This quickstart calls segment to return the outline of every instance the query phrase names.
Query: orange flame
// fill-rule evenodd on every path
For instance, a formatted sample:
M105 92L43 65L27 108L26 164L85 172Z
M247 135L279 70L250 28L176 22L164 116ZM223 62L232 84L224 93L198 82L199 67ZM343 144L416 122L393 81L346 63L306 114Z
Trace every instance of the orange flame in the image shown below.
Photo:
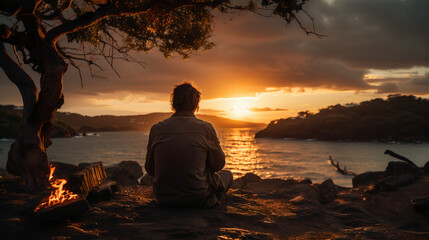
M78 198L78 195L71 192L67 190L63 189L64 185L68 182L64 179L53 179L53 174L56 168L51 165L50 166L50 171L49 180L53 189L50 196L49 197L48 201L43 202L38 205L34 211L35 212L42 208L48 208L61 203L65 201L74 199Z

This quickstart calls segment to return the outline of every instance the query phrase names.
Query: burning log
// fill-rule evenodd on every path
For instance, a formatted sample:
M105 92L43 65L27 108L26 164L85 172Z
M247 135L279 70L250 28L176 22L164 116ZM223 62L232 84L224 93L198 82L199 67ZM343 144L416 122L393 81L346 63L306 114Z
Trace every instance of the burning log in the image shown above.
M89 204L84 197L65 189L64 187L67 182L67 179L53 179L55 168L51 164L50 169L50 173L49 180L51 184L52 191L50 196L46 199L42 200L42 202L35 208L34 212L39 221L45 222L48 221L56 221L62 219L68 219L79 216L86 212L89 208Z
M55 169L51 164L50 169L50 173L49 180L51 183L51 187L53 190L47 201L43 201L38 205L34 211L35 212L43 208L48 208L68 200L72 200L78 198L78 195L64 189L64 185L68 182L64 179L53 179L53 176Z
M35 215L40 222L53 222L58 220L75 218L86 212L89 208L89 204L86 198L88 197L95 200L99 200L111 196L114 192L118 191L118 184L113 181L106 181L107 177L102 162L97 162L86 167L68 178L69 182L65 179L54 179L53 175L56 167L51 166L51 170L49 178L52 190L51 195L39 204L34 211ZM69 190L65 190L66 186Z
M89 210L89 205L87 201L83 196L79 195L78 197L71 200L68 200L47 208L43 207L35 211L35 216L37 220L41 223L50 222L56 222L67 219L71 219L76 218L82 215Z
M356 176L356 173L349 171L346 169L346 166L344 166L344 169L341 169L339 165L339 162L335 163L334 162L331 156L329 156L329 158L331 165L335 167L338 172L345 175L349 175Z

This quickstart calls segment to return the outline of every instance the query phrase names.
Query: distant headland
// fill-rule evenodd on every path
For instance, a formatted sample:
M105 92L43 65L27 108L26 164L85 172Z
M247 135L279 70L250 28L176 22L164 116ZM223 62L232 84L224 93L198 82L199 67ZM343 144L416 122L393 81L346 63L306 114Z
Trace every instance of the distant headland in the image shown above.
M71 137L79 134L77 133L111 131L128 131L149 130L152 125L171 116L173 113L153 113L140 115L116 116L112 115L90 116L86 116L75 113L63 112L57 112L54 116L54 128L51 135L53 137ZM14 138L18 135L21 118L21 108L13 105L0 105L0 138ZM217 128L264 128L267 124L241 121L209 115L197 115L197 117L211 123Z
M369 101L365 101L358 104L334 105L320 109L318 113L312 113L308 111L302 111L298 113L298 116L285 119L280 119L272 121L266 128L258 132L255 137L286 138L307 139L330 140L371 141L380 141L384 142L393 141L413 142L420 141L429 141L429 100L416 97L412 95L396 95L389 95L387 99L377 98Z

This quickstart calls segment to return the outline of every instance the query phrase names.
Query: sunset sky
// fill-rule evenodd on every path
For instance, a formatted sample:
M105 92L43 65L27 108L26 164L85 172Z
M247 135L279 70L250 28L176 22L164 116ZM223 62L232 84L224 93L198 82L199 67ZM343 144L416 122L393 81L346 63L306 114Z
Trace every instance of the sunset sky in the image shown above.
M64 80L65 103L60 111L76 112L87 115L113 114L120 115L170 111L169 96L172 86L186 80L194 82L204 92L199 113L250 121L267 123L274 119L295 116L298 111L307 110L314 112L323 107L339 103L359 102L377 97L385 97L391 93L413 94L424 97L429 96L429 1L423 0L311 0L305 8L315 19L317 32L328 36L320 39L314 36L308 36L294 23L288 27L280 18L269 18L247 13L223 16L217 15L212 40L217 46L210 50L197 52L186 62L177 55L167 61L158 51L132 54L135 58L145 63L144 67L134 63L116 61L116 66L121 78L106 66L104 72L97 72L105 78L92 79L87 71L84 75L84 89L81 88L77 71L70 66ZM22 105L18 89L0 72L0 104Z

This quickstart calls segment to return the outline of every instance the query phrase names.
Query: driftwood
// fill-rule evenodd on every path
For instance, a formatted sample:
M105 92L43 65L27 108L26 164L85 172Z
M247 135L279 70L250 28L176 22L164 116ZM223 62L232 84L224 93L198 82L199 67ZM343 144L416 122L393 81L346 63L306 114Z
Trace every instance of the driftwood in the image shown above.
M407 158L396 153L390 150L387 150L383 153L389 155L393 157L406 162L414 167L418 168L418 166L413 162Z
M356 173L352 172L353 171L348 171L346 168L346 166L344 166L344 169L341 169L339 165L339 162L334 163L334 161L330 155L329 158L331 165L335 167L338 172L344 175L349 175L356 176Z

